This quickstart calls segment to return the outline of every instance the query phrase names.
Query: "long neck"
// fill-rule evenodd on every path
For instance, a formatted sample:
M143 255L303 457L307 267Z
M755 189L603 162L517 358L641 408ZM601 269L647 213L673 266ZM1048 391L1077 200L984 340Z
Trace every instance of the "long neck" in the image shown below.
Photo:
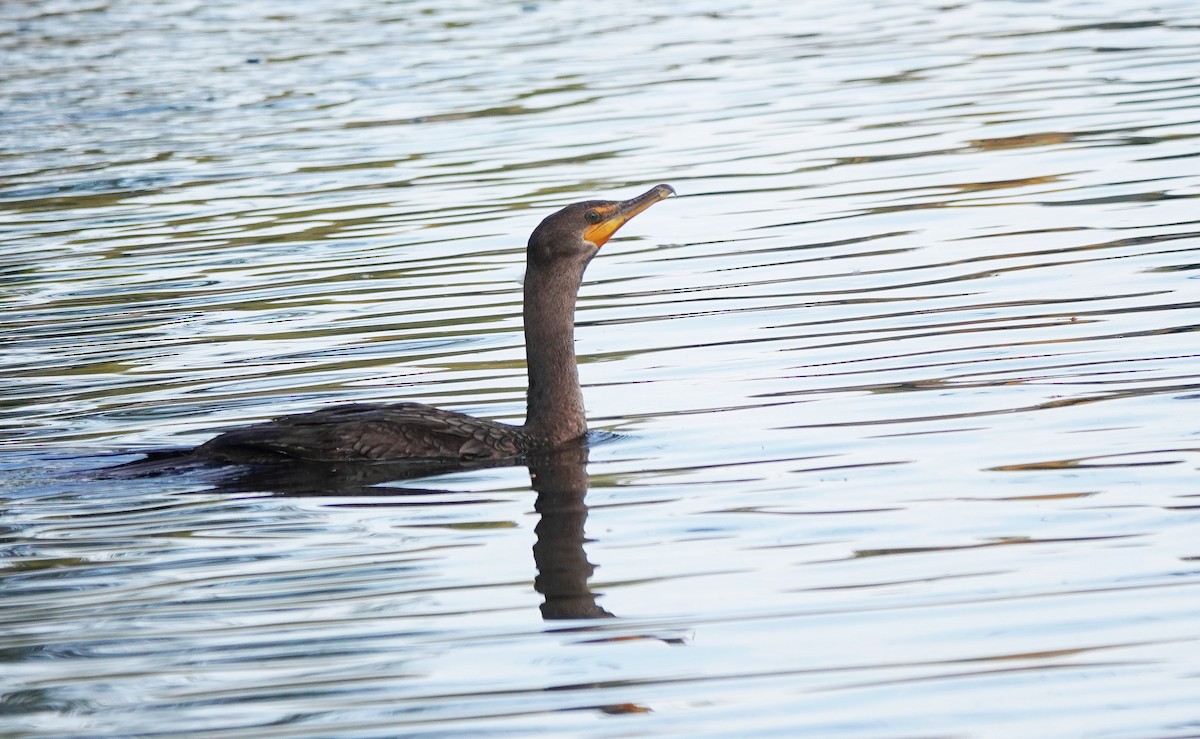
M530 262L527 267L524 289L524 326L528 376L527 415L523 431L553 446L560 445L586 434L587 426L574 349L574 319L576 295L582 278L582 268L564 264L549 268Z

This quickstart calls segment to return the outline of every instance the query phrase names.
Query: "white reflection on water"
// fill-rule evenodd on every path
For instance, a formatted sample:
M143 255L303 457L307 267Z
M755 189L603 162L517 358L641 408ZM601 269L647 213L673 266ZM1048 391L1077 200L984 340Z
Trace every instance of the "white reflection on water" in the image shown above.
M3 728L43 736L220 730L246 736L419 733L944 735L1181 735L1195 733L1196 626L1197 314L1197 12L1188 2L1132 10L1117 3L877 4L869 9L798 4L593 7L570 2L495 6L192 4L171 0L155 4L11 3L0 9L3 181L0 425L3 429ZM582 197L627 195L666 180L683 195L631 223L593 264L580 301L579 355L592 426L612 433L591 448L587 494L535 495L524 467L461 473L366 497L287 497L220 493L195 480L98 481L89 472L120 450L194 443L227 425L346 400L417 399L512 421L524 410L519 290L524 235L551 209Z

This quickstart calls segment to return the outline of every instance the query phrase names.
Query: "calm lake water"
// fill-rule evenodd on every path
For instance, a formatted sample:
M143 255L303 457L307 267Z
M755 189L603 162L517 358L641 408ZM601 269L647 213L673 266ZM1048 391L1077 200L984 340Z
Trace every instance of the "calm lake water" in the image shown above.
M1196 736L1200 730L1200 7L1193 1L610 3L231 2L99 0L13 1L0 5L0 444L0 732L6 736L214 734L227 737L374 736ZM629 224L592 264L579 301L577 344L594 442L586 452L519 467L479 470L339 494L273 495L270 483L234 493L186 476L114 482L95 473L144 449L196 444L229 426L346 401L416 400L519 423L525 405L520 303L525 236L545 215L576 199L628 197L664 181L680 192Z

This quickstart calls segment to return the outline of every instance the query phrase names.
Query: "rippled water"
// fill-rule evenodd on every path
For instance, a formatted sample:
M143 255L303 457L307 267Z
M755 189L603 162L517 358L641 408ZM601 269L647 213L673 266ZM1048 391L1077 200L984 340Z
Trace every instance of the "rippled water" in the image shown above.
M1200 11L1193 2L709 3L323 3L63 0L0 5L0 202L1 358L0 733L49 736L221 731L225 737L439 735L1185 736L1200 733L1200 414L1200 291ZM629 224L592 265L579 302L578 352L595 442L589 451L523 467L480 470L334 497L222 492L192 478L104 481L93 472L145 448L194 444L231 425L350 400L419 400L514 422L524 413L520 294L524 237L544 215L575 199L628 196L663 181L681 192Z

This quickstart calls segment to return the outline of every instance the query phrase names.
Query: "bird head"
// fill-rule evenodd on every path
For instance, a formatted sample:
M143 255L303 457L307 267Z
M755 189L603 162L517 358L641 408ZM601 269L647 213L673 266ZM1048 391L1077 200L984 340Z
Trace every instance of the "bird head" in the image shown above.
M530 237L528 254L531 262L543 263L559 259L580 259L586 264L622 225L657 202L676 193L670 185L661 184L640 195L625 201L612 201L594 200L572 204L544 219Z

